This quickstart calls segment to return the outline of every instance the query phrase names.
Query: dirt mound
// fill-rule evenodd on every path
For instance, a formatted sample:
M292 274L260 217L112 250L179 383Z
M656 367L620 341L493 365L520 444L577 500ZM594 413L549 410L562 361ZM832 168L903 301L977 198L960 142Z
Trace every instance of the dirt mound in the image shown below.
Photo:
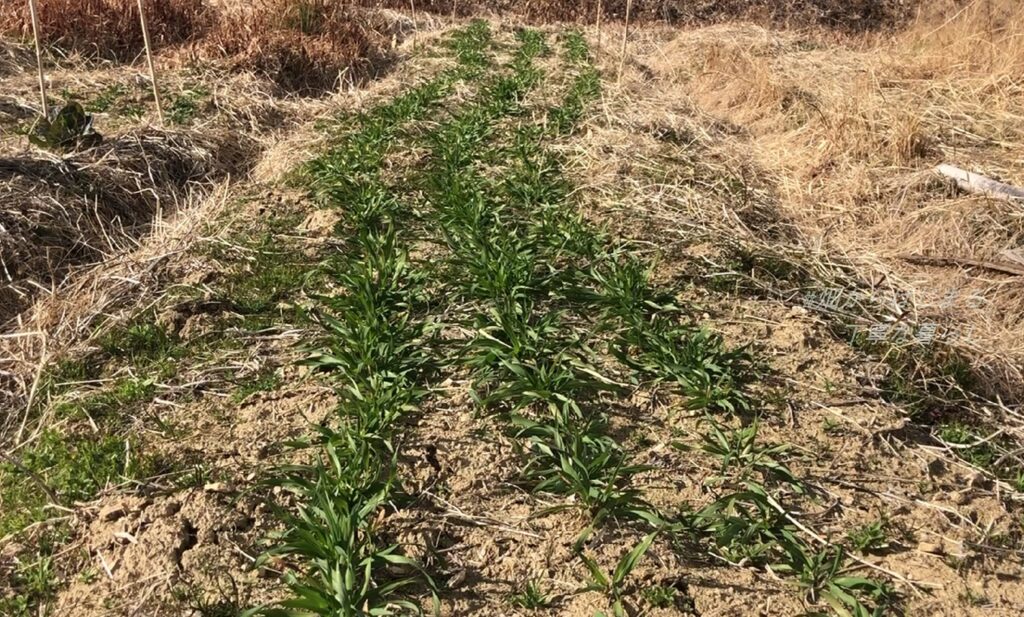
M0 270L4 279L0 289L0 321L6 321L26 306L39 289L52 289L59 285L72 267L94 262L147 232L156 214L171 212L188 197L199 181L208 182L245 166L245 149L235 138L221 135L201 136L145 128L108 141L95 148L63 158L35 152L0 159L0 194L4 195L5 206L0 212Z

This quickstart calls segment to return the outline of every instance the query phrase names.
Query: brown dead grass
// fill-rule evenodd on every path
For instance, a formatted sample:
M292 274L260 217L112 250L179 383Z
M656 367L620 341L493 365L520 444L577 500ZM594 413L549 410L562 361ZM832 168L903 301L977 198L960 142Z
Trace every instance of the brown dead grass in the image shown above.
M236 70L251 71L266 77L287 90L305 93L314 93L332 90L340 83L359 81L384 62L385 39L382 24L372 14L354 11L350 5L330 0L260 0L255 3L228 7L218 16L216 25L197 47L200 56L208 58L225 58Z
M733 25L683 32L658 51L651 62L658 75L674 83L701 109L740 132L751 157L771 177L780 194L781 211L809 238L809 243L856 265L866 280L891 280L913 291L915 317L922 319L941 314L943 299L957 297L953 321L972 334L965 343L994 392L1009 397L1024 384L1024 292L1019 278L981 270L912 265L901 259L906 253L1003 262L1024 247L1024 216L1019 206L956 194L930 172L933 166L943 161L1020 185L1024 178L1024 6L1004 0L978 0L961 7L950 3L932 6L907 31L891 36L870 35L836 40L833 35L770 32L754 26Z
M253 72L268 78L289 92L315 94L334 89L340 81L354 82L366 77L384 63L391 26L378 12L360 9L339 0L260 0L250 3L214 3L207 0L158 0L146 3L148 27L155 50L185 52L184 57L192 61L223 63L235 70ZM129 62L143 54L143 40L135 0L42 0L39 4L41 41L60 55L75 53L87 57ZM0 0L0 34L30 41L31 24L26 3L15 0Z
M912 14L918 3L914 1L883 0L632 0L631 20L640 23L662 22L674 25L715 23L738 19L756 20L767 23L797 27L820 25L852 32L889 29L904 23ZM535 22L570 21L595 23L600 9L602 20L622 20L626 14L627 0L531 0L527 2L512 0L419 0L414 2L416 10L463 16L479 16L483 14L514 14ZM363 6L384 6L400 10L410 10L410 0L360 0Z
M37 3L41 39L46 45L108 59L129 60L138 56L144 50L136 0L42 0ZM150 0L146 3L148 27L152 43L157 48L180 44L194 39L201 31L210 16L204 0ZM32 35L28 3L18 0L0 0L0 32L29 39Z

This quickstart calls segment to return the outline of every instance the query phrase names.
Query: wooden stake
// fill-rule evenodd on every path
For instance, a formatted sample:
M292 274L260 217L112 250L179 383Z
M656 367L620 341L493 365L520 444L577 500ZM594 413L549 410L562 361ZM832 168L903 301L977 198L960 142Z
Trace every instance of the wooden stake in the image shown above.
M620 59L617 82L621 85L622 78L626 57L627 45L629 33L630 13L631 15L632 0L627 0L624 29L623 34L620 56Z
M165 125L164 115L163 115L155 69L144 11L143 0L138 0L138 6L141 26L150 74L153 92L159 120L161 125Z
M28 0L30 11L31 23L33 31L35 46L35 51L37 62L38 77L42 108L42 114L45 119L49 120L49 113L41 53L40 37L37 12L35 2L35 0Z
M411 16L413 27L413 32L412 36L413 40L413 49L416 50L416 35L418 31L418 25L417 27L416 17L415 0L410 0L410 4Z
M598 0L597 3L596 29L597 41L596 55L600 54L602 43L602 20L603 4L602 0Z

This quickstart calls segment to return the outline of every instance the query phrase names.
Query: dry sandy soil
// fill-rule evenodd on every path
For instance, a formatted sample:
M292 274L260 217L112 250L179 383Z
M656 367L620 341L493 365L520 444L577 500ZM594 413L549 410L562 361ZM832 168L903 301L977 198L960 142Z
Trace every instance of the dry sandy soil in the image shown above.
M746 22L679 28L647 23L631 31L626 58L620 58L621 23L584 27L604 86L579 130L551 146L564 156L577 208L656 261L655 279L679 290L676 300L732 345L751 345L768 370L754 388L763 442L791 445L788 464L813 494L799 501L798 519L822 542L844 543L851 532L881 521L885 547L855 554L859 573L893 584L905 615L1019 615L1024 613L1024 535L1020 400L1024 391L1024 278L961 261L1010 263L1024 249L1021 205L961 194L931 174L933 165L947 161L1024 186L1024 40L1018 8L978 3L925 15L896 33L851 34L821 29L772 29ZM318 261L344 244L332 235L340 215L320 209L288 176L335 137L321 124L343 111L370 108L453 63L436 45L456 25L446 16L420 14L415 38L395 40L393 69L385 77L323 97L285 96L260 76L186 67L167 70L166 83L187 118L171 129L156 129L137 65L56 68L49 80L92 102L122 83L110 106L94 113L107 141L98 149L62 156L33 151L15 130L34 97L30 55L17 43L0 48L0 177L7 195L38 204L0 221L46 240L46 224L63 231L62 253L39 256L0 235L0 259L47 275L0 291L0 405L4 405L0 512L25 512L21 528L0 528L0 607L14 615L227 615L283 597L287 559L253 566L278 524L272 504L291 506L286 496L260 482L271 469L303 457L282 446L329 419L338 403L333 383L297 365L320 334L297 310L314 304ZM561 496L529 493L519 479L522 451L501 421L482 415L469 395L469 378L457 372L438 381L423 407L402 420L399 471L410 500L382 509L377 526L438 580L442 616L591 615L609 608L604 594L581 590L588 573L571 548L588 519ZM827 608L772 570L732 564L659 537L629 579L627 604L635 615L797 615ZM642 498L666 513L700 508L714 499L715 460L673 444L696 446L704 424L679 396L639 386L625 399L607 398L610 432L649 470L638 477ZM60 481L48 465L22 474L52 434L77 445L112 436L147 464L68 497L28 498L10 487ZM141 315L174 340L169 362L144 364L109 338L133 336ZM637 542L629 525L606 525L588 542L593 555L608 570ZM933 322L950 334L931 340L864 340L873 325L896 323L917 332ZM527 610L509 602L529 581L538 581L552 600L547 608ZM90 402L127 384L141 384L146 394L114 397L112 423ZM810 301L831 288L857 300L840 311ZM659 607L642 593L651 588L675 589L675 600ZM492 23L497 39L511 44L514 18ZM73 189L87 183L110 185L99 212L96 194ZM68 376L59 369L81 358L98 370ZM271 321L251 320L241 306L261 302ZM941 265L912 263L907 254L949 259ZM451 106L471 95L472 84L453 93ZM535 94L538 108L562 86Z

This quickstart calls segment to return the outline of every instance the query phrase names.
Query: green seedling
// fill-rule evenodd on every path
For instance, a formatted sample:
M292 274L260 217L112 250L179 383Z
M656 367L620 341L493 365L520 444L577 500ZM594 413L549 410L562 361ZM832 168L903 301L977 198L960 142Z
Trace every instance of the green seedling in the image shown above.
M733 413L750 411L750 402L744 391L744 386L755 378L756 373L752 356L746 348L727 350L721 336L705 329L677 325L662 316L649 321L635 320L618 336L612 350L620 361L640 373L651 377L654 383L669 383L675 385L688 399L688 408Z
M852 548L862 553L870 553L883 551L889 548L890 544L886 532L886 520L878 520L863 525L853 529L847 535L847 540Z
M808 603L813 605L823 600L839 617L881 617L889 613L894 593L888 585L866 578L852 575L845 562L845 555L842 548L828 547L818 552L803 551L792 563L773 567L778 571L796 574L798 584L806 593Z
M790 454L792 447L784 444L769 446L757 444L758 424L755 422L738 429L727 429L710 417L706 417L705 422L710 427L708 432L703 434L700 450L719 459L722 476L717 481L724 481L729 475L743 481L751 480L754 473L759 474L765 483L773 482L777 484L783 484L800 495L806 492L805 486L780 459ZM673 443L674 447L683 450L691 449L687 444Z
M615 617L626 617L627 613L624 601L626 580L652 545L659 532L652 532L644 537L639 544L622 557L612 572L605 572L595 560L580 550L576 553L584 563L590 575L591 581L580 591L596 591L605 595L611 601L611 614Z
M417 563L402 555L398 545L378 546L373 529L373 517L380 506L388 499L391 484L365 481L374 474L368 469L354 469L332 449L327 449L319 462L309 469L296 469L278 482L297 497L298 512L278 511L285 525L276 546L263 555L257 563L260 568L276 557L287 556L308 565L301 575L287 573L285 581L293 595L274 607L262 607L248 611L246 615L264 615L270 617L294 617L315 615L327 617L353 617L368 615L422 614L421 608L413 602L394 597L399 591L411 585L425 583L433 589L433 581L424 574L395 577L388 574L391 569L400 568L420 572Z
M542 589L540 580L534 579L527 582L523 588L518 592L509 597L509 601L512 606L529 610L535 610L547 608L552 605L552 599L550 595Z

